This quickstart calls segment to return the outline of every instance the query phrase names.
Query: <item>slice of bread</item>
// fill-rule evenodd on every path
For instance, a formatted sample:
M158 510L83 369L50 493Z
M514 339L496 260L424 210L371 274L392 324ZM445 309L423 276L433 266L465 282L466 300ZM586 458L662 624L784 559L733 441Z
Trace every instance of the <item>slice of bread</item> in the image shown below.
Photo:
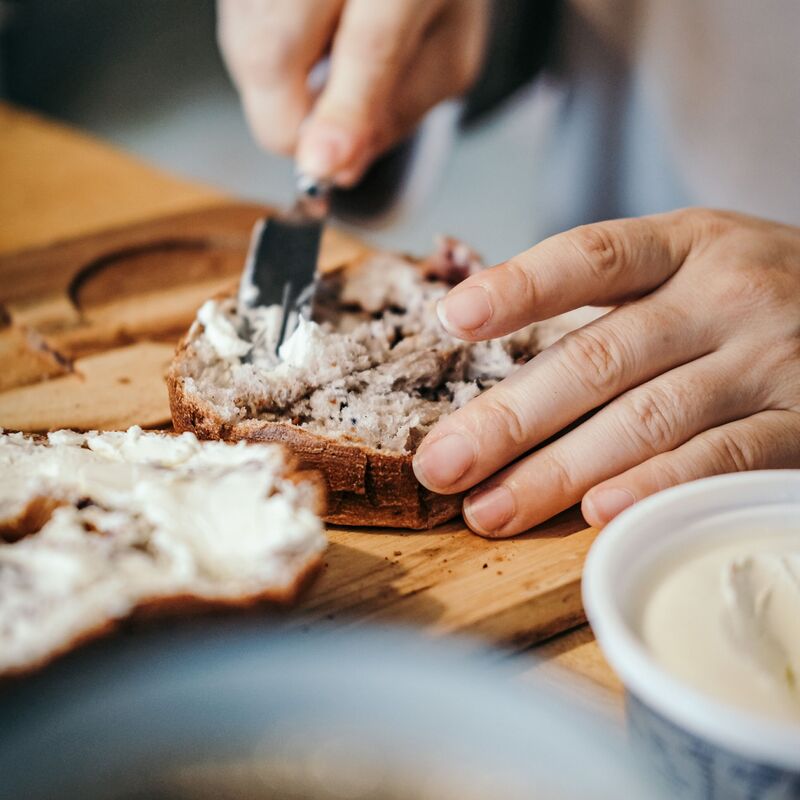
M423 488L415 479L410 463L417 445L438 420L508 375L552 341L554 329L564 327L563 322L530 326L508 337L473 344L451 338L439 324L435 305L454 284L481 265L473 252L455 240L444 240L432 258L420 263L395 254L371 253L322 278L317 322L302 321L275 356L279 307L239 309L234 297L218 298L205 303L178 349L167 379L175 429L194 432L201 438L282 442L290 447L304 466L322 471L329 486L326 521L344 524L428 528L458 515L462 497L438 495Z
M98 636L133 614L155 614L205 606L243 606L262 600L289 602L318 564L327 542L318 515L325 491L318 476L296 472L282 447L198 441L192 433L175 436L132 428L125 432L88 433L61 430L37 439L19 434L0 434L0 676L30 671L80 642Z

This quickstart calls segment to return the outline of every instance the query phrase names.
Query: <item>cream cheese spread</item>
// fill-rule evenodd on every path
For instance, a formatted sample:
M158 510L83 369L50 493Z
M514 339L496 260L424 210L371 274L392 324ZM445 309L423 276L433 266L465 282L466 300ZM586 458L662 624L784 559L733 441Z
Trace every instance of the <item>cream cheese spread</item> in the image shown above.
M64 430L49 434L49 448L17 433L0 437L0 509L6 517L10 508L26 503L32 496L51 496L68 500L85 497L98 504L141 516L153 523L203 562L200 566L219 577L223 571L235 579L253 559L293 552L297 546L315 548L324 543L320 524L311 511L296 502L297 486L283 479L283 454L279 448L270 446L254 447L245 443L201 442L190 432L177 436L145 432L136 425L127 431L82 434Z
M182 595L221 601L285 593L327 546L321 522L313 511L312 486L291 480L281 448L274 446L201 442L191 433L174 436L132 428L125 432L83 433L60 431L49 434L47 442L0 432L0 673L37 662L83 634L127 614L140 603ZM3 541L3 526L25 518L26 510L43 499L58 506L15 541Z
M800 534L796 536L762 536L737 540L694 555L678 565L657 582L644 606L641 631L644 641L658 661L673 674L698 689L727 703L778 719L800 722Z
M282 343L278 351L280 359L290 367L312 370L319 367L320 356L325 353L325 334L320 325L301 316L298 320L296 327L289 337Z
M197 318L204 328L205 336L219 357L223 359L239 359L251 351L252 345L240 338L230 318L222 312L217 302L210 300L204 303L198 311Z

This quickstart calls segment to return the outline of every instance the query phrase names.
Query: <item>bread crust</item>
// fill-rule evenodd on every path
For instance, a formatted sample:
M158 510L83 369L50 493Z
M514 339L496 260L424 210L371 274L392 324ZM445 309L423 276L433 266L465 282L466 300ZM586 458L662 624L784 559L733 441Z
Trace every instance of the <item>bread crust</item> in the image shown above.
M53 649L37 661L5 670L0 675L0 686L36 673L66 654L96 640L110 636L120 629L131 624L146 623L156 620L187 617L218 612L241 611L264 605L283 606L291 605L312 581L323 563L323 553L312 559L297 574L293 582L282 590L271 590L225 599L209 599L189 593L147 600L134 607L129 614L117 619L106 619L93 629L83 631L72 639Z
M180 342L166 379L173 422L176 432L191 431L200 439L219 439L227 441L276 442L283 444L295 455L300 469L315 470L324 476L327 487L327 508L322 517L326 522L344 525L427 529L454 518L460 513L463 494L443 495L429 491L418 482L412 470L412 453L385 453L356 442L344 443L312 432L286 421L271 421L251 419L228 423L221 419L211 405L186 394L179 366L190 343L188 333Z

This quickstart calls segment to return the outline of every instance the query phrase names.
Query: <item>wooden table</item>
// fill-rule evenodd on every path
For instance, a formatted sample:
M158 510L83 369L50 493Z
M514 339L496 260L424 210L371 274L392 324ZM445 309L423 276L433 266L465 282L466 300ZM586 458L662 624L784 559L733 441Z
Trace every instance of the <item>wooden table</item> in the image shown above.
M0 192L0 256L28 248L39 247L63 240L176 213L199 209L226 199L219 191L180 179L155 169L92 138L9 106L0 104L0 174L3 188ZM564 668L580 678L571 684L581 693L581 686L601 687L606 693L610 707L618 711L621 687L600 653L589 629L585 625L514 656L522 678L537 677L543 680L559 680L559 669ZM597 692L587 692L596 700Z

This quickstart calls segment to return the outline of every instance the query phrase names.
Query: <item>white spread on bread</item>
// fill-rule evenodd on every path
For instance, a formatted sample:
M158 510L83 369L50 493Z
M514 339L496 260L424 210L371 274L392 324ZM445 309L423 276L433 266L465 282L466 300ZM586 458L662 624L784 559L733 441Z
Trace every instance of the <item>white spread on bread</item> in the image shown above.
M642 631L645 641L654 654L668 669L694 686L720 699L759 713L800 723L800 542L796 538L765 535L726 544L696 555L673 569L657 584L644 608Z
M292 370L301 370L313 373L323 373L330 364L330 343L326 341L326 334L322 327L315 322L300 317L294 330L279 348L280 363L278 369L283 368L287 371ZM345 359L349 355L344 353Z
M450 256L428 272L404 257L390 254L374 254L360 264L325 279L332 301L323 307L323 318L318 323L303 321L275 355L277 307L239 310L234 299L206 302L190 334L187 351L175 366L185 395L199 404L211 404L217 417L227 424L247 419L286 420L315 433L398 454L411 451L437 420L516 370L553 338L550 326L534 325L501 339L473 344L452 338L440 325L435 308L452 285L435 276L457 269L474 270L474 257L467 248L461 255L467 266L455 264L457 245L449 241ZM577 325L574 321L562 325L558 335ZM247 359L240 358L248 344ZM244 342L245 330L252 341Z
M243 357L252 349L252 344L240 338L234 325L230 318L220 309L219 304L212 300L208 300L198 309L197 318L204 328L204 334L219 357L225 359L237 359Z
M199 442L193 434L172 435L144 432L135 426L126 432L82 433L58 431L39 441L15 433L0 435L0 673L33 667L83 637L131 613L138 606L185 596L209 602L244 602L261 596L287 600L294 592L299 577L317 561L326 544L321 524L314 511L316 488L311 484L293 481L280 446ZM35 530L14 531L14 541L3 541L2 530L43 499L59 507L51 508Z

